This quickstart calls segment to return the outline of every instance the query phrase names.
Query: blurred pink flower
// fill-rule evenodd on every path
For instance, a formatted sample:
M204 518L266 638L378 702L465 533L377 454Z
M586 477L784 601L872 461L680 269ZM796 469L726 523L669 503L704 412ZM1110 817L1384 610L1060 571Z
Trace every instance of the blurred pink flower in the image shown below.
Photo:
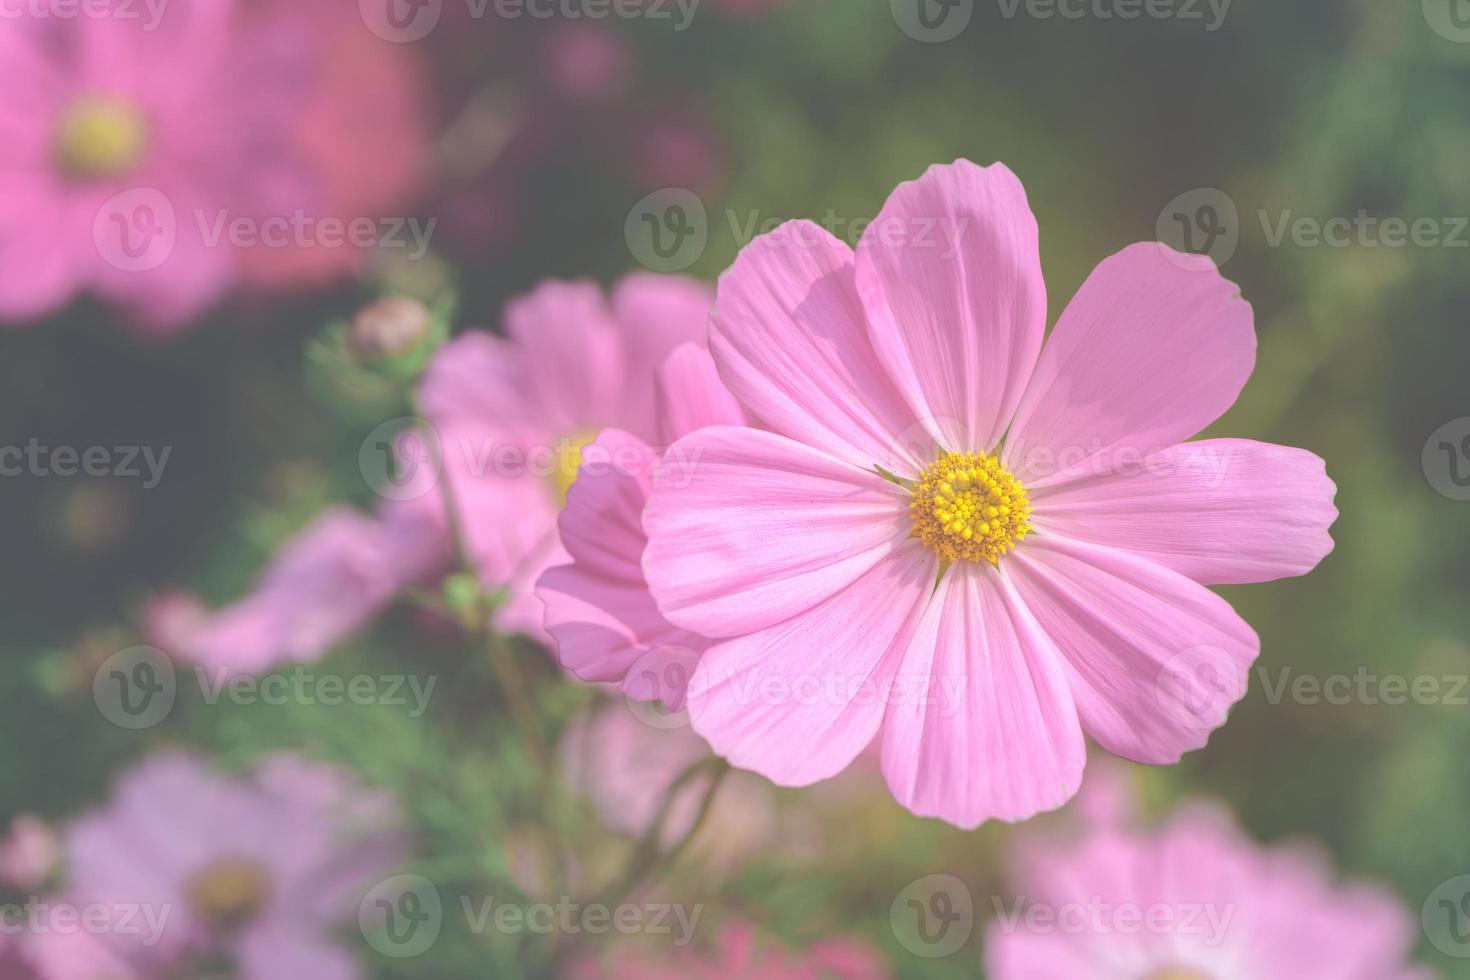
M534 594L534 583L547 568L570 560L559 539L556 520L579 469L583 451L604 428L617 427L644 441L656 441L655 369L674 348L683 342L703 343L712 296L704 285L681 277L635 274L618 283L609 302L593 283L548 282L506 306L507 339L476 331L459 336L436 355L421 386L420 405L436 430L443 458L443 492L428 493L418 500L445 524L442 501L451 497L469 556L485 588L506 590L494 624L503 632L521 632L544 640L542 601Z
M86 945L55 929L27 935L25 952L48 980L109 980L113 977L179 975L206 958L229 956L241 980L349 980L361 974L351 952L334 937L366 889L397 864L402 848L396 803L386 795L362 790L343 770L288 755L269 756L243 777L213 773L202 759L173 752L153 756L124 773L107 807L77 819L64 836L70 881L55 901L78 908L134 909L139 929L110 929Z
M560 663L584 681L615 683L626 693L645 700L663 700L673 711L681 710L687 680L709 640L670 624L659 612L645 582L641 560L648 541L641 522L660 454L637 437L618 429L607 429L583 454L594 465L584 465L558 521L561 542L573 562L549 569L537 582L537 594L545 605L545 627L555 642ZM704 425L745 424L744 412L721 382L708 351L691 342L676 349L659 368L657 379L660 445L667 445Z
M205 601L197 594L186 590L176 589L161 591L152 595L144 602L139 615L139 629L145 642L170 654L176 654L186 650L195 635L209 620L209 611Z
M285 662L313 660L381 614L401 587L424 578L445 560L440 527L426 522L417 510L393 502L374 518L343 507L330 509L287 544L266 569L251 594L196 623L180 647L166 648L208 668L221 669L230 675L265 672Z
M700 194L715 194L721 189L726 177L725 148L717 128L702 109L690 104L664 103L629 119L624 127L624 152L634 185L645 191L669 188L684 188Z
M1310 848L1260 846L1246 838L1221 808L1196 802L1179 809L1158 832L1144 833L1110 819L1086 818L1079 838L1069 843L1041 833L1024 840L1015 881L1022 903L1007 907L990 926L986 946L987 975L997 980L1173 980L1230 980L1234 978L1290 978L1294 980L1425 980L1433 974L1407 964L1417 933L1415 919L1397 899L1376 886L1358 883L1336 884L1329 863Z
M722 639L703 654L687 695L694 726L719 754L782 785L806 785L838 774L877 736L890 791L909 810L969 828L989 819L1018 820L1062 804L1077 790L1084 764L1084 731L1118 756L1164 765L1203 745L1241 695L1260 643L1252 628L1206 585L1264 581L1308 572L1330 551L1334 487L1315 454L1241 439L1186 442L1232 405L1255 364L1252 310L1206 257L1179 255L1156 243L1137 244L1101 263L1060 318L1043 349L1046 316L1037 227L1019 180L1006 168L961 161L899 186L854 250L811 222L793 222L750 243L720 281L709 346L721 376L752 417L768 428L707 426L669 448L642 519L649 541L642 568L664 618L690 632Z
M235 274L236 257L226 243L210 240L217 215L252 218L304 203L303 179L291 145L310 53L288 23L249 17L231 0L161 6L158 18L109 16L8 19L0 36L0 135L0 321L24 320L53 312L82 290L90 290L125 309L139 328L155 335L178 329L226 292Z
M355 221L404 218L427 182L431 167L432 103L427 70L417 46L389 42L364 29L357 5L333 0L266 0L257 8L263 16L303 19L313 41L311 71L293 129L293 146L307 173L320 219L339 219L345 224ZM241 276L245 283L273 287L314 287L359 270L368 253L359 247L310 240L283 248L256 246L242 250Z
M788 948L770 937L762 936L754 925L741 921L725 922L712 943L660 949L649 944L623 943L602 957L589 953L573 958L562 975L567 980L743 980L752 976L775 980L880 980L892 974L880 955L864 940L853 937L835 937L816 940L802 948Z
M635 274L618 285L609 304L593 284L549 283L507 308L510 340L482 332L465 333L437 353L421 386L420 402L435 431L429 446L415 432L398 439L397 456L408 463L402 486L381 489L390 495L373 518L343 507L326 512L283 547L249 595L207 618L181 648L186 657L207 666L254 674L285 662L313 660L379 616L402 587L431 583L449 569L455 549L451 524L458 525L482 585L506 593L495 620L496 628L544 639L542 602L533 585L547 567L571 560L559 541L556 521L565 494L576 478L582 451L604 426L619 425L657 442L654 369L675 346L692 340L703 341L711 294L693 279ZM455 499L455 522L449 521L445 497Z
M570 790L592 803L604 825L615 832L638 838L650 831L666 793L686 770L702 760L712 760L708 746L684 724L655 725L635 715L626 705L615 702L583 713L565 730L560 746L563 777ZM690 852L717 873L728 871L775 839L777 830L772 788L763 779L742 772L729 773L717 791L707 821L690 845ZM684 838L692 829L713 774L707 772L688 781L674 797L659 841L668 848Z
M574 105L602 104L618 101L627 93L634 74L633 56L626 37L620 30L598 22L564 21L550 26L540 40L539 67L544 83L556 97Z
M0 843L0 883L22 890L31 890L44 883L57 867L59 856L59 843L53 830L46 821L32 814L22 814L12 820L9 833Z

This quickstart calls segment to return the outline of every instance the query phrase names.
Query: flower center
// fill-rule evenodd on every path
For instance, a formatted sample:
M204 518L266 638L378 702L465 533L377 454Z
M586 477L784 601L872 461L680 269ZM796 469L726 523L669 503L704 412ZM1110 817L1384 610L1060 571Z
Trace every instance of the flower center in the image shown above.
M141 111L131 101L109 96L85 96L71 103L62 114L56 137L56 155L61 169L74 176L90 178L116 176L129 170L141 160L147 139L147 124Z
M187 892L191 907L203 919L217 928L226 929L238 926L254 918L261 910L269 897L270 883L265 868L257 861L237 858L224 858L209 864L191 880Z
M1146 976L1145 980L1211 980L1206 974L1192 969L1181 967L1167 967Z
M1032 529L1028 522L1031 508L1024 487L996 458L987 454L946 452L924 470L911 498L910 508L915 535L947 562L960 560L995 562Z
M583 431L563 438L556 448L556 457L551 477L559 504L565 505L570 490L576 480L582 461L582 450L594 441L597 435L596 431Z

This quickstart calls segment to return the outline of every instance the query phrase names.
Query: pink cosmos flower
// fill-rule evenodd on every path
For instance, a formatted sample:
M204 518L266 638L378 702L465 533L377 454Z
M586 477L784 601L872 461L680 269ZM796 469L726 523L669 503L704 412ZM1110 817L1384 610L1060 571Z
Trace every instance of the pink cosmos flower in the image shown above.
M703 342L712 298L706 286L685 278L638 274L620 281L609 300L591 283L550 282L506 306L506 339L476 331L459 336L436 355L420 390L420 405L437 432L445 486L420 498L431 509L452 498L467 551L484 586L507 593L495 619L498 630L542 637L543 608L533 589L543 571L570 559L557 534L556 518L577 475L583 450L605 428L618 428L646 442L656 442L655 370L672 350L684 342Z
M587 954L573 958L562 975L567 980L735 980L757 976L774 980L879 980L892 974L879 954L862 939L842 937L819 940L801 949L790 949L761 934L750 923L736 921L725 924L711 943L661 949L627 942L602 957Z
M643 576L642 561L647 539L641 523L660 453L628 432L609 428L583 454L606 465L584 465L558 521L560 539L572 562L549 569L538 581L536 591L545 606L545 630L554 638L560 663L584 681L615 683L626 693L644 700L663 700L671 710L681 711L688 678L709 640L670 624L658 611ZM661 365L658 376L660 446L664 446L706 425L745 425L745 413L720 381L708 351L692 343L681 346ZM685 460L687 468L699 465L697 460Z
M643 521L649 540L643 568L662 615L677 627L720 640L703 655L688 692L692 722L718 753L783 785L804 785L838 774L877 736L890 791L909 810L971 828L989 818L1016 820L1061 804L1077 790L1084 764L1084 730L1115 755L1163 765L1202 745L1244 692L1258 637L1209 584L1262 581L1307 572L1330 550L1334 488L1320 459L1305 451L1243 440L1187 441L1232 405L1254 366L1252 310L1207 259L1135 244L1100 264L1062 314L1043 348L1047 309L1034 220L1019 181L1006 167L957 162L898 187L854 251L812 223L794 222L749 244L719 284L709 346L725 383L763 429L712 426L671 446L670 457L700 461L684 480L659 473Z
M311 661L382 613L401 587L425 577L442 563L440 530L415 510L395 503L373 518L344 507L330 509L285 546L268 567L250 595L194 624L176 649L193 662L233 674L262 673L287 662Z
M350 222L403 218L426 183L431 166L431 103L429 78L417 45L391 43L364 29L358 6L329 0L271 0L256 5L262 17L296 20L312 40L310 70L292 132L293 148L309 179L316 220ZM252 247L241 250L241 283L276 288L315 287L359 270L371 253L350 243L342 245L324 236L283 247ZM392 244L408 245L408 233L400 233Z
M1067 844L1050 836L1026 840L1017 880L1022 900L992 922L986 944L987 975L998 980L1275 980L1425 980L1433 974L1406 964L1416 937L1415 920L1397 899L1372 884L1335 884L1329 864L1311 849L1283 846L1264 848L1249 840L1220 807L1197 803L1180 808L1159 831L1145 833L1113 820L1088 820L1079 838Z
M401 849L393 800L361 789L343 771L288 755L269 757L246 776L228 777L211 772L203 760L179 753L155 755L124 774L109 805L77 820L65 835L71 882L58 901L75 907L134 908L142 928L108 930L85 947L55 930L27 936L26 954L49 980L107 980L112 977L177 975L222 954L234 961L237 977L279 980L346 980L361 975L351 953L332 936L352 911L361 892L396 865Z
M312 660L375 619L405 585L430 583L451 567L454 525L463 534L470 559L485 587L506 592L495 622L499 629L544 638L542 601L532 591L543 570L571 559L558 538L556 519L588 441L608 425L657 443L654 370L674 348L691 340L703 341L712 296L705 286L684 278L636 274L619 283L609 304L590 283L549 283L507 307L508 340L483 332L465 333L437 353L421 386L420 401L436 435L428 446L415 434L400 439L396 453L407 468L375 518L342 507L329 510L283 548L249 596L218 612L194 630L182 652L198 663L254 674L285 662ZM455 522L449 521L445 498L455 500ZM665 386L691 387L675 379Z
M256 217L303 203L302 174L292 148L294 116L310 54L290 26L275 20L249 18L233 0L210 0L162 8L155 24L152 10L68 18L7 19L0 41L0 208L0 321L26 320L57 310L76 293L89 289L129 311L138 326L154 334L176 329L223 294L235 274L235 254L208 234L213 216Z

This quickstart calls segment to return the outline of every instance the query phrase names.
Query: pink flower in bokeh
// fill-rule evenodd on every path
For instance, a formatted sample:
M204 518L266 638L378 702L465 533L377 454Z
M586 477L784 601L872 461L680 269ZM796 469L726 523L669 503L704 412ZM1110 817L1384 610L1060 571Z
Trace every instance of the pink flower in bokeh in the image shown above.
M25 320L55 311L80 291L90 290L125 309L139 328L155 334L177 328L221 296L233 281L236 257L224 243L210 240L209 225L218 214L255 218L302 203L302 177L291 143L309 54L289 23L249 17L231 0L159 6L160 16L97 16L7 19L0 40L0 225L0 321Z
M630 119L625 126L624 151L634 185L645 191L676 187L704 194L716 194L726 179L726 153L719 131L703 110L692 104L663 103Z
M651 723L618 702L584 712L569 725L559 746L564 780L572 791L591 802L605 827L631 837L641 837L651 829L661 804L671 787L691 767L713 758L706 743L682 724ZM706 822L690 843L690 853L716 873L726 872L774 841L778 830L771 786L762 779L747 773L730 772L717 789ZM674 796L660 835L661 845L671 848L692 830L713 775L707 770L686 782Z
M626 94L634 74L633 56L625 35L618 29L596 22L566 21L551 25L540 40L539 67L544 82L555 96L574 105L586 105L618 101Z
M305 34L312 38L310 76L305 83L292 131L293 147L307 174L317 219L337 219L344 223L404 218L427 182L431 166L432 110L429 78L417 46L389 42L364 29L357 5L329 0L270 0L257 3L258 16L302 20ZM243 284L271 287L314 287L359 270L368 252L354 245L310 240L285 247L252 247L242 250L240 272ZM409 246L407 233L397 235L391 244Z
M567 980L744 980L752 976L776 980L880 980L892 974L880 955L863 939L838 936L816 940L802 948L789 948L772 938L761 935L754 925L741 921L725 922L712 942L660 949L650 944L623 943L601 957L590 952L573 958L561 975Z
M171 654L185 651L195 635L209 621L209 610L203 599L197 593L177 589L161 591L148 596L138 613L139 630L145 643Z
M549 569L537 582L537 594L545 605L545 628L555 642L560 663L584 681L615 683L627 694L647 700L662 700L673 710L680 711L688 678L709 640L670 624L659 612L644 579L642 562L647 540L641 521L660 453L626 431L609 428L583 454L598 463L583 467L558 521L561 542L573 561ZM675 350L658 369L659 444L665 446L706 425L744 425L745 414L720 380L708 351L690 342ZM699 465L697 458L681 461L690 467Z
M1396 897L1369 883L1336 883L1328 862L1310 847L1262 847L1248 839L1221 808L1204 802L1181 806L1158 831L1145 832L1102 815L1084 816L1081 831L1071 842L1049 832L1024 839L1014 883L1021 897L991 924L986 943L987 975L996 980L1275 980L1426 980L1432 973L1407 964L1417 932L1414 918Z
M30 890L44 883L57 867L59 856L59 843L55 833L47 822L33 814L22 814L12 820L9 833L0 843L0 883L24 890Z
M352 954L334 935L352 913L363 892L397 864L403 847L396 804L384 794L364 791L342 770L287 755L269 756L243 777L216 774L199 757L167 752L147 759L122 775L112 800L102 809L77 819L64 836L70 880L55 902L73 906L137 910L138 930L108 929L88 945L54 929L28 935L24 952L48 980L107 980L119 976L155 977L187 974L221 955L230 959L242 980L348 980L361 974Z
M699 635L723 639L703 654L687 694L694 726L722 756L786 786L833 777L878 736L888 787L907 809L970 828L990 818L1015 820L1061 805L1077 790L1084 764L1083 731L1123 758L1163 765L1202 745L1243 693L1260 641L1229 604L1204 586L1269 580L1310 571L1330 549L1334 486L1313 453L1245 440L1187 441L1233 404L1256 357L1251 309L1208 259L1145 242L1103 261L1063 313L1043 348L1047 311L1036 224L1019 181L1007 168L959 161L898 187L855 251L812 223L794 222L749 244L720 282L709 345L724 381L762 428L711 426L680 439L665 459L699 459L684 480L660 472L642 522L649 536L643 571L665 619Z
M558 538L557 515L576 477L583 449L605 426L618 426L651 442L657 442L655 370L667 354L684 342L703 341L712 295L692 279L636 274L619 283L610 304L592 283L549 283L508 307L509 340L483 332L465 333L437 353L421 386L420 401L436 435L432 448L411 432L398 441L398 456L416 468L408 471L374 518L340 507L325 513L281 550L250 595L208 617L181 648L188 658L207 666L253 674L284 662L312 660L378 616L404 586L431 583L451 568L457 529L483 586L506 593L494 625L544 639L542 602L532 587L546 568L571 560ZM445 500L456 504L451 522Z
M475 331L459 336L436 355L421 387L419 404L436 430L443 461L442 491L425 494L419 501L439 512L446 497L451 499L468 554L484 587L507 593L494 622L499 630L544 637L542 603L532 588L544 570L570 560L558 537L556 519L576 478L583 451L603 429L615 427L649 443L657 441L655 371L672 349L687 341L703 344L712 297L706 286L682 277L637 274L620 281L609 301L593 283L548 282L506 306L506 339Z
M163 647L169 652L182 652L187 659L229 675L264 672L286 662L312 660L365 625L385 609L399 589L426 576L443 562L442 530L416 510L391 501L376 518L342 507L327 510L277 554L249 596L206 617L188 632L179 647Z

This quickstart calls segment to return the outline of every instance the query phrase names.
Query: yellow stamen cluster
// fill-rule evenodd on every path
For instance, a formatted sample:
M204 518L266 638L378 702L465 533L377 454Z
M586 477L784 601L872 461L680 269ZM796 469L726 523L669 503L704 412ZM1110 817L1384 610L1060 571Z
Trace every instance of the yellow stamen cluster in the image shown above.
M961 560L996 562L1000 558L1029 532L1030 505L1024 487L996 458L984 453L963 453L947 452L926 468L913 492L910 508L915 535L947 562Z
M88 178L115 176L125 173L141 161L147 144L147 123L139 108L127 100L105 96L88 96L75 100L61 115L55 139L56 158L62 169L73 176Z
M237 927L253 919L264 907L270 895L270 882L264 866L250 859L224 858L212 863L190 881L187 892L191 908L201 918L213 926L224 929Z
M556 447L556 459L552 476L552 480L559 504L565 505L570 490L577 478L582 461L582 450L596 439L597 431L584 431L563 439Z

